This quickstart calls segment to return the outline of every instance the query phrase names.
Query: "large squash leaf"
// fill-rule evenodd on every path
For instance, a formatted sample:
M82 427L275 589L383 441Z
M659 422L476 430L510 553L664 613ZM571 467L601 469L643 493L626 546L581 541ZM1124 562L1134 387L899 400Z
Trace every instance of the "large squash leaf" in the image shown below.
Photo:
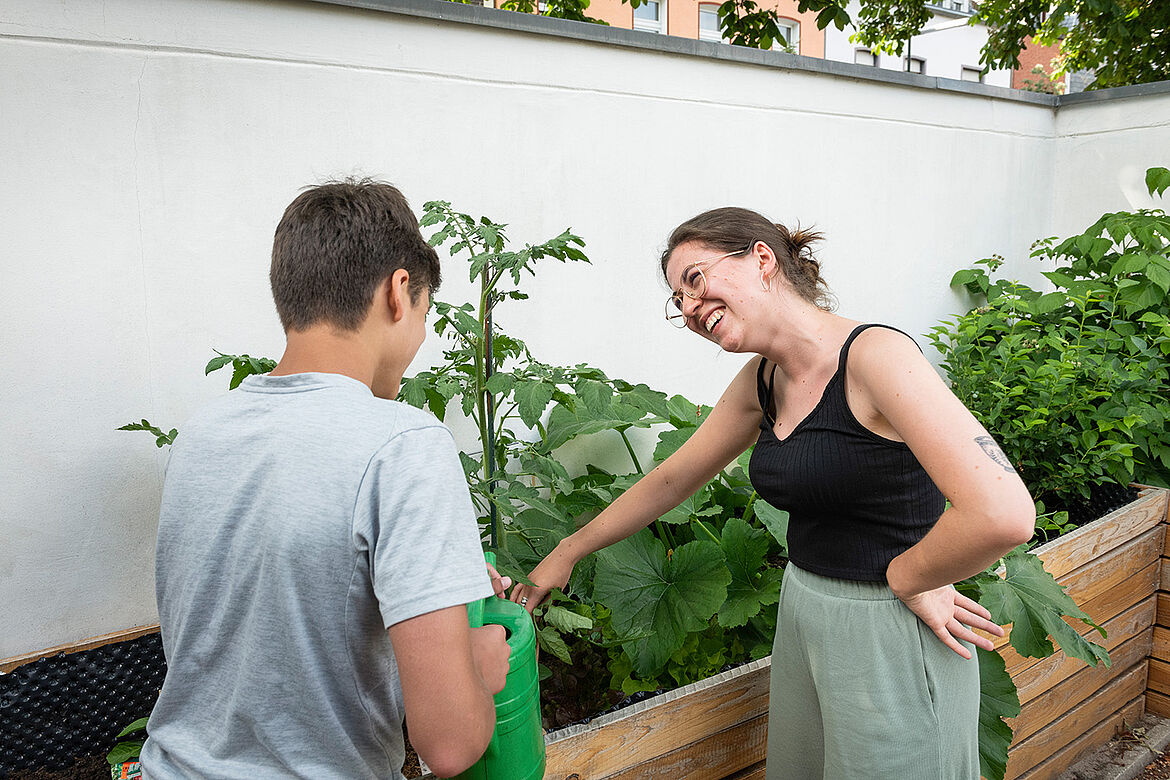
M658 519L664 522L675 524L685 524L703 517L722 515L725 511L722 507L710 505L711 491L709 484L701 488L678 505L667 512Z
M623 645L639 676L646 678L658 674L672 654L682 645L687 633L703 629L725 600L731 576L719 546L709 541L694 541L676 548L669 557L664 546L647 528L640 532L597 553L594 598L612 610L612 625L621 635L644 634L644 638Z
M784 510L777 509L758 497L752 506L755 514L780 545L782 554L787 555L787 546L786 537L789 520L789 513Z
M1080 659L1094 667L1103 662L1107 668L1111 663L1107 651L1099 645L1088 641L1061 618L1066 615L1079 619L1105 636L1105 631L1084 612L1044 568L1039 558L1018 548L1005 557L1005 576L981 575L975 579L980 591L979 602L991 612L992 620L1000 624L1012 623L1009 642L1023 657L1046 657L1055 652L1049 636L1054 639L1066 655Z
M1003 719L1017 717L1021 710L1016 687L1007 672L1004 660L998 653L977 648L977 656L979 665L981 694L979 716L979 754L981 776L987 780L1003 780L1013 731Z
M779 599L782 574L779 569L765 568L765 560L769 547L767 532L752 527L741 518L732 518L724 525L720 545L724 553L731 576L726 599L718 613L719 624L725 627L734 627L744 625L766 605L776 603Z

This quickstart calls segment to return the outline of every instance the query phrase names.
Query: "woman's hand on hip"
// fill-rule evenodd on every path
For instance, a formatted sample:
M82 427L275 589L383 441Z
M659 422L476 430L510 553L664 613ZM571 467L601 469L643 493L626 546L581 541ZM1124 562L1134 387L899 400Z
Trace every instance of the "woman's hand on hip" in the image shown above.
M904 604L948 647L966 659L972 658L971 652L958 641L966 641L990 652L994 646L991 640L974 632L972 628L979 629L997 636L1004 636L1003 628L991 621L989 612L975 601L961 594L951 585L907 596L899 596Z

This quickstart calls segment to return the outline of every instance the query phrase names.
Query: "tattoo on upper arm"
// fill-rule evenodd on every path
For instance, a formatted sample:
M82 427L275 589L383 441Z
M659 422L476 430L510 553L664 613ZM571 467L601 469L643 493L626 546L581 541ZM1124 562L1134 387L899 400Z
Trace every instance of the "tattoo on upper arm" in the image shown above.
M987 456L995 462L1003 467L1005 471L1016 473L1016 470L1007 456L1003 451L990 436L979 436L974 439L983 450Z

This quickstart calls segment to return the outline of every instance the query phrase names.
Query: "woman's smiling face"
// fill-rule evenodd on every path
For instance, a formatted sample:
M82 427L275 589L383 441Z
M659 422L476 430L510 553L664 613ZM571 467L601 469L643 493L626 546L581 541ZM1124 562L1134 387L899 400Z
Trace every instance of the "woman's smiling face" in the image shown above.
M755 296L748 294L753 273L757 274L754 246L746 252L724 253L700 242L688 242L678 246L671 254L666 270L666 277L677 298L689 329L720 345L726 351L740 351L745 331L744 319L753 309L751 304Z

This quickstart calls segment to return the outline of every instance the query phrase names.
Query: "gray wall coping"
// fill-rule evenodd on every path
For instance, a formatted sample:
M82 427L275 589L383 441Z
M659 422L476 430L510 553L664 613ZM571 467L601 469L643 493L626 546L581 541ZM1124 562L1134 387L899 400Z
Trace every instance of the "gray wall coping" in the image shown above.
M1058 96L849 63L648 32L520 13L444 0L308 0L319 3L530 33L674 54L868 81L921 89L930 89L1057 108L1061 106L1170 93L1170 81L1164 81Z

